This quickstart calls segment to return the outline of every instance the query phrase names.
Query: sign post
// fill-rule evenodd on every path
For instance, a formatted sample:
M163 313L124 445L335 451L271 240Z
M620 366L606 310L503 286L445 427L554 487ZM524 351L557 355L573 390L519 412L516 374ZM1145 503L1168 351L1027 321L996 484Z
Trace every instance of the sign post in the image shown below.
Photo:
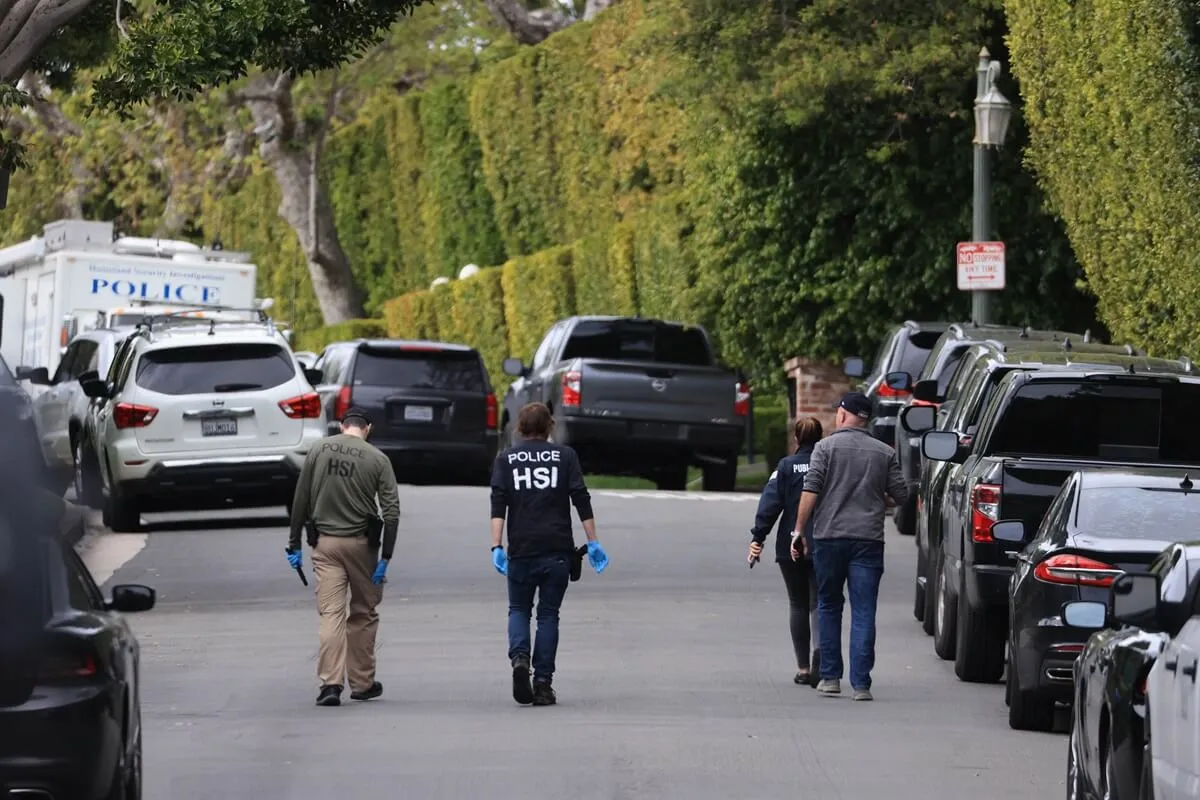
M1006 271L1006 251L1004 242L959 242L957 246L956 256L958 289L965 291L996 291L1005 289Z

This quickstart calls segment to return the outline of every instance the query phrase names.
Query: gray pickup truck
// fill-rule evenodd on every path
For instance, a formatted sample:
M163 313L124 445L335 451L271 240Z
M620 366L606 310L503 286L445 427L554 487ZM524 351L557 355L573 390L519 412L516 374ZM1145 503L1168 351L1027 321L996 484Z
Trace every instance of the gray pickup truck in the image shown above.
M732 491L736 485L738 459L744 440L749 403L748 389L734 372L716 363L707 334L699 327L642 318L602 316L577 316L555 323L546 334L528 366L515 358L505 359L504 371L516 379L505 396L501 421L503 442L515 441L515 425L520 408L530 402L545 402L555 414L554 441L575 449L585 472L639 477L654 481L660 490L685 490L689 466L701 467L705 491Z

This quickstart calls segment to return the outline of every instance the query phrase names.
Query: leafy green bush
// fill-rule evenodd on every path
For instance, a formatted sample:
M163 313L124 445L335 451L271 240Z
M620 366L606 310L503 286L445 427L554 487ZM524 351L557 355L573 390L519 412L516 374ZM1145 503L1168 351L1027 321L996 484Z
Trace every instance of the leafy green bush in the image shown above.
M484 269L467 279L454 281L451 285L453 294L453 312L456 330L460 331L462 340L479 350L483 358L492 382L498 393L502 393L511 380L502 370L503 360L509 356L508 330L505 323L502 278L502 270L498 268Z
M357 319L296 334L293 346L296 351L319 352L331 343L362 338L384 338L388 336L387 324L382 320L374 319Z
M455 297L450 284L443 284L432 288L428 295L436 321L437 339L448 342L460 342L464 335L458 331L454 311Z
M528 363L547 330L557 321L574 313L575 306L572 273L572 247L561 246L541 251L531 256L517 258L504 265L501 278L503 290L504 316L507 323L510 353Z
M572 261L577 313L586 315L601 314L634 315L638 310L634 255L634 236L632 224L622 223L613 227L596 232L574 242Z
M1200 68L1195 5L1181 0L1081 0L1071 3L1006 0L1014 70L1021 80L1032 137L1029 157L1063 219L1104 318L1116 336L1171 357L1200 346L1200 306L1195 301L1195 287L1200 274L1200 253L1195 246L1200 229L1196 198L1200 192L1200 137Z

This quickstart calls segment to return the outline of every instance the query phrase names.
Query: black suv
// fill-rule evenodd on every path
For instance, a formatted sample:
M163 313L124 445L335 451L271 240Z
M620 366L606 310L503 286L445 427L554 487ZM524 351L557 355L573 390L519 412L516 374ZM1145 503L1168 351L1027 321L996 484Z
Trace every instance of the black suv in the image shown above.
M920 372L936 343L949 326L947 322L917 322L909 320L896 327L887 335L875 357L871 371L867 374L862 357L846 358L844 372L850 378L863 378L857 389L869 397L872 404L872 416L867 428L876 438L890 446L896 446L896 419L901 409L909 399L910 391L894 389L884 379L889 373L902 372L914 375Z
M1001 518L1021 520L1029 532L1035 531L1062 482L1072 471L1089 466L1181 463L1200 451L1187 409L1200 400L1200 378L1191 362L1098 352L1086 354L1065 349L1050 353L1013 353L1004 365L995 359L977 369L954 413L957 426L924 434L922 446L925 459L946 464L941 481L922 487L923 515L928 531L928 562L922 567L933 585L926 584L926 615L934 614L935 651L944 659L953 659L959 679L974 682L996 681L1003 675L1008 627L1009 581L1022 543L996 542L990 527ZM906 409L903 425L918 430L934 421L931 408ZM974 405L973 421L963 428L960 422ZM977 405L973 398L991 395Z
M900 409L913 405L929 405L936 408L945 394L956 368L972 344L987 343L997 350L1002 349L1005 342L1064 342L1068 340L1090 343L1090 335L1059 331L974 323L956 323L949 326L937 341L919 373L896 371L884 375L884 384L893 390L909 396ZM905 505L896 511L895 520L898 531L903 535L914 535L918 485L921 465L920 436L909 433L901 428L895 432L895 449L909 489L909 498Z
M418 483L444 476L457 481L487 485L498 448L498 406L490 378L478 351L465 345L438 342L362 339L328 345L313 367L322 373L321 385L317 387L324 400L331 429L351 405L365 408L372 416L371 443L390 457L400 481Z

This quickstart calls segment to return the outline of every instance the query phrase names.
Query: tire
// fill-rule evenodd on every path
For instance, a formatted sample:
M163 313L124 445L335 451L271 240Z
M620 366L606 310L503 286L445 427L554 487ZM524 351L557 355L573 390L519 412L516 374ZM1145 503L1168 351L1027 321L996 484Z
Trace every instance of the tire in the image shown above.
M1066 800L1084 800L1085 796L1082 777L1080 773L1076 750L1077 745L1074 724L1072 728L1068 742L1068 749L1066 783Z
M957 622L956 645L954 653L955 672L961 681L972 683L997 683L1004 675L1005 634L990 615L976 611L966 602L960 589L957 611Z
M142 530L140 519L140 509L136 502L116 494L110 494L105 504L105 524L114 532L138 532Z
M687 488L687 478L688 470L686 465L678 467L665 468L659 471L655 480L658 490L663 491L685 491Z
M1114 751L1110 726L1106 741L1103 744L1102 762L1100 794L1102 800L1121 800L1121 796L1116 789L1117 775L1113 760Z
M914 619L919 622L923 622L926 611L926 601L924 589L918 580L914 579L914 590L913 613ZM916 569L916 574L917 578L924 577L925 564L920 551L918 548L916 558L917 562Z
M1152 756L1151 742L1147 742L1143 749L1141 775L1138 796L1140 800L1154 800L1154 794ZM1147 718L1146 730L1149 730L1149 719Z
M731 492L735 490L737 482L738 460L734 455L729 461L723 464L705 464L702 469L702 490L708 492Z
M944 573L939 557L937 563L935 577L934 648L937 655L944 660L950 660L955 657L957 633L957 599L950 596L946 587Z
M94 463L94 457L89 459L82 443L78 441L73 444L74 484L77 502L87 508L98 509L103 507L104 500L100 485L98 470Z
M1007 670L1006 693L1008 700L1008 715L1010 728L1017 730L1048 732L1053 730L1055 715L1055 702L1036 692L1021 689L1016 675L1016 671L1010 663Z
M142 741L140 731L135 746L131 764L122 758L117 766L110 789L106 795L104 800L142 800Z
M922 628L926 635L933 636L935 631L935 624L937 611L935 586L932 577L935 573L931 571L927 560L925 567L926 584L922 593L924 597L925 606L922 618ZM936 555L932 555L932 559L936 564Z
M917 497L915 491L912 491L903 505L897 508L894 519L898 532L902 535L907 536L915 536L916 530Z

